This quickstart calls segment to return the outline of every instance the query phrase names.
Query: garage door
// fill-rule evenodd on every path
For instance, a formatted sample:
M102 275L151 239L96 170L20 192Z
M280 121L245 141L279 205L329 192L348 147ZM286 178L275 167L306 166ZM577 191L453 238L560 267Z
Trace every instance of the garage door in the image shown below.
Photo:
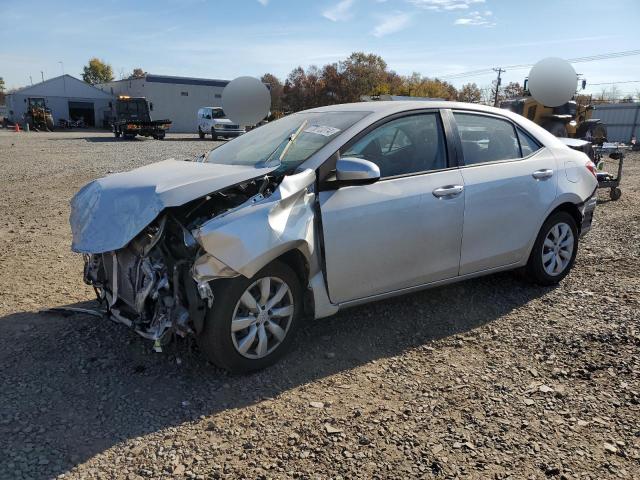
M69 101L68 104L70 120L76 121L82 119L83 119L86 126L95 126L95 115L94 106L93 102L81 102Z

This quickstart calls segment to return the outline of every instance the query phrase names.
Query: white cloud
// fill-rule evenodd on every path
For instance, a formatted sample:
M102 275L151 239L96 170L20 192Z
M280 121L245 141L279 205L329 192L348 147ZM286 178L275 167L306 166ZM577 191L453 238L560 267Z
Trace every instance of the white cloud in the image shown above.
M345 21L351 18L352 16L351 8L355 0L343 0L338 3L334 5L323 11L322 15L326 18L334 22L341 21Z
M495 26L495 23L492 19L492 12L488 10L483 12L475 11L471 12L464 17L456 19L453 25L474 26L486 26L488 27Z
M430 10L439 11L446 11L468 9L471 5L485 3L485 0L407 0L412 4L418 7Z
M257 0L261 5L266 6L268 5L269 1L270 0Z
M393 14L386 15L378 25L376 25L372 32L373 36L379 37L399 31L406 27L410 23L411 17L409 14L401 12L397 12Z

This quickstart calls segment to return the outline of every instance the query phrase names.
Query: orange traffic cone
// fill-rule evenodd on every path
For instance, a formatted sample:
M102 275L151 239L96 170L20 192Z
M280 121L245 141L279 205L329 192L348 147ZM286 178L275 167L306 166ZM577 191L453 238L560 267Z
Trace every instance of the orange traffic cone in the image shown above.
M16 133L20 132L20 128L19 123L16 122L15 125L15 131Z

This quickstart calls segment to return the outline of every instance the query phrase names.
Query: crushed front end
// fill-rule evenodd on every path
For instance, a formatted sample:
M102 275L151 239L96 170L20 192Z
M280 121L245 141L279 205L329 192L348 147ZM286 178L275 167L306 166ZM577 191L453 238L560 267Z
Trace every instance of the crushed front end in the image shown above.
M110 318L128 326L144 337L154 341L157 349L175 334L183 337L201 332L207 312L214 300L210 282L217 279L245 275L249 277L279 251L293 244L298 245L312 236L313 212L306 188L315 178L312 171L294 176L264 176L252 179L191 200L181 205L162 209L160 214L122 247L113 249L97 248L92 252L82 240L89 235L95 245L105 244L94 231L87 232L84 207L72 204L72 217L79 219L74 226L78 245L84 245L84 281L95 289L98 299L105 307ZM83 195L81 190L82 205L93 205ZM111 211L105 218L114 218Z
M190 283L183 280L188 273L192 262L186 248L179 244L177 249L175 245L177 225L167 225L172 223L166 215L148 227L124 248L114 251L95 254L85 254L84 281L95 288L99 300L104 303L111 318L127 325L146 338L156 341L162 339L170 330L182 336L192 333L192 327L190 323L188 295L186 289L190 288Z

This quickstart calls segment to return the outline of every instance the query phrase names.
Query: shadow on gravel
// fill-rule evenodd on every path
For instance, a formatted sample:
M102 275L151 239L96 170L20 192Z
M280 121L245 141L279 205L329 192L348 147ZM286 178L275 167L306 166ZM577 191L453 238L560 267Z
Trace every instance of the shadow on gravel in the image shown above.
M83 314L69 315L29 312L17 313L0 318L0 337L5 344L0 353L0 469L13 479L20 472L34 478L51 478L92 457L119 442L196 420L200 417L250 405L303 384L357 367L370 361L402 354L406 350L487 324L549 291L545 288L531 286L512 274L505 273L412 294L348 310L328 319L310 322L301 330L294 350L275 367L247 376L229 376L209 365L190 341L173 342L161 353L152 353L150 342L141 338L121 325ZM97 308L95 301L67 306ZM452 344L446 341L434 344L433 348L446 348Z
M213 140L209 138L201 139L197 136L191 137L172 137L168 136L162 141L169 142L200 142L204 145L215 143L220 143L224 141L220 140Z
M177 137L175 138L168 136L161 140L156 140L150 137L143 137L137 136L131 139L120 138L116 138L112 136L105 136L103 137L85 137L73 138L75 139L84 140L91 143L119 143L132 142L151 141L174 142L201 142L205 145L211 143L219 143L222 141L216 141L201 139L197 136L191 137ZM50 139L54 141L63 140L69 140L69 138L65 139Z

